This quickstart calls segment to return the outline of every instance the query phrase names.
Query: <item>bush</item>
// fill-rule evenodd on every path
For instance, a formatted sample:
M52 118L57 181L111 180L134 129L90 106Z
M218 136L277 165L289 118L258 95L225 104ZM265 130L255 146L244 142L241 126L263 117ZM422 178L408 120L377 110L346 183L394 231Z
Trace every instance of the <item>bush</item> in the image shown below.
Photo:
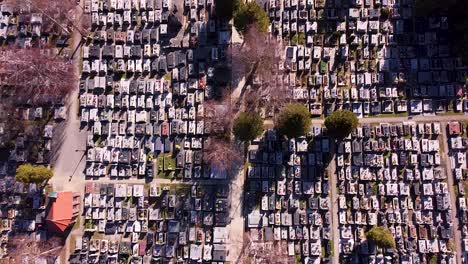
M377 226L374 226L366 233L367 239L376 245L382 248L396 248L395 241L393 237L393 236L389 230L385 228Z
M327 129L327 133L331 136L340 139L345 137L349 135L352 131L352 130L356 128L358 124L358 120L354 113L348 110L340 110L333 112L330 116L325 119L325 126Z
M390 16L390 9L388 8L382 8L381 11L381 18L385 20L387 20Z
M294 35L291 40L291 45L295 46L296 45L305 45L306 41L306 38L304 33L298 33Z
M267 32L269 24L269 18L267 14L258 4L252 1L245 4L241 4L237 10L234 15L234 24L237 30L243 33L247 31L248 27L255 24L260 32Z
M232 19L239 5L239 0L216 0L215 3L215 12L217 17L228 21Z
M36 166L29 164L24 164L19 166L16 170L16 180L25 183L34 183L38 184L43 183L43 182L52 178L53 174L52 170L42 165Z
M309 132L311 124L310 114L308 110L304 105L298 104L289 104L284 107L281 111L276 121L275 125L280 135L284 135L290 138L302 136Z
M261 135L263 131L263 121L261 117L258 113L248 112L243 112L234 120L233 131L234 135L241 141L250 141Z

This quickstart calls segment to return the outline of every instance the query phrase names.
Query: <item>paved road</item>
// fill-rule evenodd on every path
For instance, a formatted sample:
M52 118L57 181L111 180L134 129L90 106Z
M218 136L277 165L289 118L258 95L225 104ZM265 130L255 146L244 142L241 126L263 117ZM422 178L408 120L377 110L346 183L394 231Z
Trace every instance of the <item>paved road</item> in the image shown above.
M451 160L449 154L450 153L448 145L448 140L446 127L447 123L445 122L440 123L444 129L442 129L442 138L443 150L442 157L444 158L445 162L446 175L447 175L450 198L452 218L454 231L454 238L456 259L456 263L462 264L461 257L462 252L461 243L461 231L459 225L459 219L457 216L457 204L456 206L457 197L454 191L454 176L452 172Z
M236 263L240 256L244 245L244 213L243 208L244 197L243 197L245 177L245 172L242 168L237 174L233 180L230 184L230 200L231 204L230 209L230 222L227 227L229 231L229 252L226 260L232 263Z
M337 264L339 263L339 259L340 245L339 240L340 236L338 218L338 195L337 191L338 181L337 177L336 168L335 155L333 155L333 159L331 160L327 169L328 174L330 181L330 198L331 204L330 211L332 218L332 227L331 227L333 243L333 249L332 263ZM332 140L331 147L331 153L335 153L335 149L336 147L334 142Z
M84 179L82 172L85 166L84 150L86 147L86 140L87 134L86 130L81 130L80 125L80 121L78 117L78 101L79 87L77 85L74 91L69 95L67 104L68 112L67 120L60 123L55 127L54 132L53 145L59 146L54 156L53 166L54 176L50 181L55 191L73 191L83 194L84 190ZM60 255L65 255L65 263L67 263L70 255L70 237L73 235L82 234L82 225L79 229L72 230L71 235L67 237L65 244ZM78 49L81 41L81 36L78 30L73 30L71 42L75 47L70 47L74 50ZM81 52L77 51L74 58L74 69L77 77L81 75L80 63L81 59ZM75 17L81 19L83 12L81 6L81 2L75 9Z

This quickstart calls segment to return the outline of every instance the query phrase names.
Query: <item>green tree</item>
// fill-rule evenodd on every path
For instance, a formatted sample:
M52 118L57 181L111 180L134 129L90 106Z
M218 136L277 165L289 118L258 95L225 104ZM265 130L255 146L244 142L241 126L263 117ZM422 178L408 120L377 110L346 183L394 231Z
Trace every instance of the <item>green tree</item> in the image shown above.
M277 119L275 124L276 128L281 135L284 135L290 138L302 136L309 132L311 124L310 114L308 110L304 105L298 104L287 104L281 111Z
M29 164L24 164L19 166L16 170L16 180L25 183L34 183L38 184L43 183L43 182L52 178L53 174L52 170L42 165L36 166Z
M384 8L382 8L381 11L381 17L383 20L387 20L390 16L390 9L386 7Z
M234 14L234 24L237 30L243 33L247 31L248 27L255 24L260 32L267 32L269 24L269 18L267 14L254 0L245 4L240 4L238 9Z
M376 245L382 248L396 248L395 241L392 234L388 229L381 227L377 226L373 226L366 234L367 239Z
M244 141L250 141L261 135L263 131L263 121L261 117L258 113L248 112L243 112L234 120L233 129L233 133L239 140Z
M224 19L228 21L232 19L239 6L239 0L216 0L215 3L215 12L217 17L221 19Z
M329 135L333 137L341 139L349 135L352 131L352 130L356 128L358 124L358 120L355 114L348 110L339 110L334 112L329 116L325 120L325 126Z

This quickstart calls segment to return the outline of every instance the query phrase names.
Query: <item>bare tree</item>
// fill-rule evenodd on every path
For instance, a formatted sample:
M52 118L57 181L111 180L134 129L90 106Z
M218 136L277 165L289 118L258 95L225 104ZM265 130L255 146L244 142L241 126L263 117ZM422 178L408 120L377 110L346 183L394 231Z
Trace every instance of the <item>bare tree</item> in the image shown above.
M244 36L244 43L239 46L232 46L230 52L232 59L232 71L234 76L243 75L246 77L246 84L238 101L243 101L245 108L251 112L265 102L272 106L279 107L290 100L290 89L282 83L278 83L278 79L282 82L285 77L285 73L279 67L282 62L283 44L266 33L260 32L255 26L251 26ZM247 87L251 84L253 84L248 92Z
M28 263L35 263L35 260L42 258L48 260L52 261L56 259L60 252L63 247L64 243L63 239L56 237L51 237L44 241L36 241L32 238L26 235L16 235L9 238L7 245L7 249L8 255L15 263L22 263L22 259L27 257L29 261Z
M213 100L205 102L204 106L205 112L204 120L206 126L210 129L209 133L215 136L220 137L225 137L231 133L233 120L235 115L229 96L222 96L222 99L218 101Z
M239 165L242 160L242 152L232 139L227 139L211 138L205 142L203 157L204 163L208 164L217 169L225 171L229 171Z
M270 242L254 242L250 235L248 231L244 235L244 242L243 249L236 263L240 264L247 263L276 264L291 264L296 263L294 258L287 254L288 250L286 241Z
M19 103L29 102L32 103L42 103L63 97L74 88L76 78L73 64L69 61L51 54L46 54L49 50L43 50L34 48L28 49L7 48L0 51L0 74L3 86L4 84L12 89L3 88L0 92L3 96L8 95L14 100Z
M68 27L76 27L77 18L74 12L74 8L77 6L75 0L59 0L61 1L53 0L6 0L5 2L23 11L34 13L41 13L44 17L44 24L47 25L51 23L60 28L65 34L70 34Z
M11 140L15 138L25 129L25 125L20 114L20 113L10 100L1 100L4 101L0 103L0 122L2 129L0 136L0 150L9 150L15 146L11 142Z
M204 121L209 130L209 132L212 137L205 142L203 152L203 159L205 163L222 170L229 170L237 166L242 159L242 153L238 145L234 141L232 137L232 128L235 112L232 106L230 96L222 96L222 99L218 101L207 101L204 106L205 110Z
M282 46L280 42L273 38L268 34L263 33L258 30L255 25L251 25L244 36L244 44L231 47L230 51L232 58L232 65L233 71L240 71L245 74L252 75L256 74L267 75L276 70L281 59Z

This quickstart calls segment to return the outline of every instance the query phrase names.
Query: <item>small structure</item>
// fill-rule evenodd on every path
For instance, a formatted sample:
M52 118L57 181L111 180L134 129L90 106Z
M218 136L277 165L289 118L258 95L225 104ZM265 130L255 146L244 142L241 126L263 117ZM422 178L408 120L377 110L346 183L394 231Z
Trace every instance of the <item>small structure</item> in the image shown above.
M51 232L60 234L66 231L66 229L72 225L75 221L79 213L80 196L78 193L70 192L61 192L57 193L50 193L49 196L50 201L48 215L47 213L46 223L47 229Z

